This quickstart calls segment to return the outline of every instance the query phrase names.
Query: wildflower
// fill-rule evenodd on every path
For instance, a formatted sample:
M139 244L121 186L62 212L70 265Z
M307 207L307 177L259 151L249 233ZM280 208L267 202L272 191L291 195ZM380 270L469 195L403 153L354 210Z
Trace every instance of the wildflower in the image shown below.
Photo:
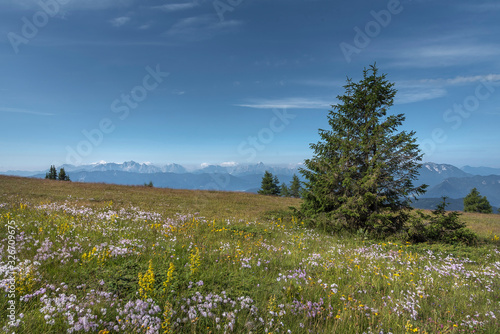
M200 265L200 255L198 247L195 247L195 249L191 251L190 258L190 266L191 274L193 275L197 270Z
M149 296L153 291L155 281L155 277L153 268L152 259L149 260L149 265L148 269L145 274L139 273L139 287L140 285L139 293L141 297L145 300L149 298L151 296Z
M165 281L163 283L164 288L163 291L165 292L173 278L173 274L175 269L175 265L171 262L170 263L169 268L167 272L167 277Z

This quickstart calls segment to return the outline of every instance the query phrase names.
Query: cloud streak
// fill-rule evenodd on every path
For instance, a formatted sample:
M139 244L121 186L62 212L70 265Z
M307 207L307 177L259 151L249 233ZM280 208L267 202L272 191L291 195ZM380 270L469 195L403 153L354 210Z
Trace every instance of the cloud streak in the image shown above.
M460 8L472 12L480 12L499 11L500 9L500 3L496 2L489 2L491 3L485 2L487 3L475 3L460 5Z
M242 24L242 21L230 20L221 22L211 15L202 15L200 16L190 17L182 19L173 25L166 33L167 36L179 38L185 40L195 41L212 38L217 33L225 32L229 31Z
M56 114L50 113L49 113L34 111L23 109L16 108L0 107L0 112L19 113L23 114L27 114L43 116L53 116Z
M167 12L173 12L185 10L193 8L198 6L198 4L193 2L189 2L191 3L183 3L167 4L163 4L165 5L150 7L153 9L158 9Z
M399 91L395 99L395 104L402 104L413 103L428 100L430 100L446 96L448 92L447 88L455 86L478 83L479 82L483 82L500 83L500 74L486 74L488 75L459 76L452 78L441 78L425 79L409 81L400 81L396 83Z
M457 45L455 42L447 45L435 45L415 46L412 48L405 48L405 50L400 52L391 49L383 56L394 60L390 63L393 67L406 68L427 68L442 67L463 66L500 57L500 47L497 45L486 44L482 45L467 44Z
M458 76L454 78L448 79L424 79L419 82L426 83L434 84L451 85L456 85L481 82L481 81L494 82L500 81L500 74L486 74L488 75L465 76Z
M432 88L414 87L413 89L409 89L403 90L397 93L394 102L396 104L406 104L435 99L445 96L448 92L444 89L440 88Z
M111 24L115 27L119 27L124 25L129 22L131 18L129 17L124 16L122 17L118 17L111 20L110 21Z
M109 8L120 7L126 7L132 5L136 0L70 0L65 4L60 6L65 8L63 9L74 10L100 10ZM4 7L11 8L17 8L25 10L40 10L40 0L3 0L0 4L0 8Z
M257 99L253 100L249 103L241 104L236 104L236 106L259 109L323 109L331 107L331 103L320 99L300 98L286 98L284 99Z

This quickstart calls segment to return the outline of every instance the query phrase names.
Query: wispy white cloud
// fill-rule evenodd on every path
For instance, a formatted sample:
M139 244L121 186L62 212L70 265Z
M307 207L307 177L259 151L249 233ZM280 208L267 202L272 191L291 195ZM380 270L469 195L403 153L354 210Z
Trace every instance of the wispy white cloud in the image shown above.
M452 22L448 25L444 25L439 21L439 25L435 23L427 28L430 33L424 32L418 35L413 35L410 31L406 37L401 36L377 41L380 47L371 50L371 58L383 61L386 67L414 69L425 68L447 68L457 66L475 65L481 62L495 62L500 56L500 45L494 42L496 35L495 30L483 28L482 24L467 24L460 22ZM437 29L442 30L439 34L432 33Z
M137 0L72 0L60 5L61 10L96 10L119 7L126 7L131 5ZM40 0L2 0L0 3L0 8L4 7L11 8L16 8L28 10L40 10Z
M448 90L455 86L478 83L485 81L495 83L493 84L500 83L500 74L486 74L488 75L459 76L452 78L438 78L414 80L398 81L396 85L399 91L398 92L395 99L395 103L402 104L411 103L428 100L439 98L448 95Z
M198 4L193 2L188 2L190 3L184 3L166 4L152 7L152 9L157 9L168 12L172 12L190 9L198 6Z
M396 50L392 49L385 52L385 57L394 60L389 63L394 67L419 68L449 67L454 66L462 66L476 63L479 61L484 61L496 59L500 56L500 46L489 44L478 44L464 43L460 44L454 43L443 43L440 45L434 45L414 46L410 48L399 48Z
M483 46L441 46L442 47L434 46L427 46L423 47L417 48L415 50L407 51L407 54L411 54L415 56L429 58L457 57L468 57L480 55L497 55L500 50L497 46L491 46L487 47Z
M181 20L174 24L166 33L167 36L180 38L184 40L194 41L206 39L213 37L217 33L232 31L236 27L242 25L241 21L234 20L220 21L213 15L203 15L201 16L189 17Z
M494 2L484 2L486 3L473 2L465 4L459 5L459 8L461 8L467 11L476 12L480 12L499 11L500 9L500 4L496 1Z
M484 75L460 76L452 78L440 78L413 80L404 80L396 82L397 93L395 99L395 104L406 104L435 99L443 97L448 94L448 87L472 83L476 83L484 81L491 82L495 85L500 83L500 74L488 74ZM237 105L240 106L258 108L320 108L328 107L332 103L327 103L322 100L296 99L287 99L283 100L255 100L251 103ZM345 81L320 79L308 79L306 80L293 80L292 83L314 87L337 88L342 88L346 83Z
M500 74L486 74L488 75L465 76L458 76L454 78L450 78L426 79L421 80L418 82L424 83L448 85L457 85L470 83L474 83L483 81L492 82L496 82L500 81Z
M147 23L149 24L144 24L138 27L138 29L142 30L146 30L150 28L151 26L151 24Z
M396 95L394 102L396 104L406 104L435 99L445 96L448 92L444 89L440 88L416 87L411 88L413 89L406 89L399 91Z
M44 116L53 116L56 114L50 113L41 112L29 110L16 108L0 107L0 112L19 113L24 114L28 114Z
M124 40L108 39L98 39L94 38L84 39L79 39L69 38L63 37L65 38L52 38L48 39L40 38L36 41L42 45L53 47L53 46L57 46L85 45L90 47L95 46L99 47L122 46L135 46L139 47L144 46L174 46L175 43L168 41L164 39L152 38L140 40L133 40L128 39Z
M332 103L321 99L301 98L286 98L284 99L260 99L250 100L250 103L238 104L236 106L252 108L261 109L322 109L329 108Z
M342 87L346 84L346 80L340 81L342 80L337 80L317 79L307 79L303 80L292 80L289 82L296 84L314 87L322 87L327 88Z
M110 23L115 27L119 27L124 25L129 22L131 18L126 16L121 16L123 17L118 17L110 20Z

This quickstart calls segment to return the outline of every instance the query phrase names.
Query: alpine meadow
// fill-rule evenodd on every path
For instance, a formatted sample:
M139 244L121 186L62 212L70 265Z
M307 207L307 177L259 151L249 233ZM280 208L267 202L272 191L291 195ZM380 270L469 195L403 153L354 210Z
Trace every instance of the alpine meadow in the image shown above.
M0 0L0 257L0 334L500 334L500 0L350 0Z
M58 181L70 179L65 173L59 178L36 179L0 176L1 255L0 259L2 330L7 333L322 333L498 333L500 309L500 225L496 214L446 212L446 198L432 211L413 210L409 205L415 195L425 192L426 185L414 185L421 155L413 132L396 132L406 117L387 114L396 92L374 65L364 71L363 78L358 84L348 79L345 93L327 117L332 130L320 130L321 142L311 145L315 155L306 161L301 172L307 180L301 185L296 175L289 187L266 170L259 194L155 188L151 182L140 187Z
M364 234L333 234L311 227L290 213L289 206L300 207L301 199L238 193L174 190L137 186L124 186L29 179L0 176L1 194L1 270L3 292L0 297L3 333L32 333L363 333L498 333L500 266L500 226L496 215L466 213L462 216L468 227L479 234L479 244L473 247L458 244L404 242L397 239L375 240ZM16 320L11 326L9 317L11 305L15 305Z

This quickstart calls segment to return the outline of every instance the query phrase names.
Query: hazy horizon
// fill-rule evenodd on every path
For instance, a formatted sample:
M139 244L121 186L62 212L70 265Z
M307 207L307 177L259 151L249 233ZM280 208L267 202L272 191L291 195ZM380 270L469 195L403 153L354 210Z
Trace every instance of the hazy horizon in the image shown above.
M146 164L161 167L174 164L179 165L185 168L189 171L192 171L211 166L233 167L238 166L256 165L262 163L267 166L278 167L290 167L303 165L303 162L277 163L268 162L244 163L229 162L201 163L186 163L170 162L158 163L147 161L140 161L128 160L123 162L109 161L100 161L84 164L72 165L76 167L103 164L110 164L112 163L121 165L127 162L134 162L140 164ZM444 162L422 161L422 164L431 163L442 165L451 165L461 169L465 167L480 168L500 168L500 166L484 166L465 164L467 165L455 165ZM37 172L49 170L50 165L48 166L41 166L38 168L18 169L0 170L0 172L15 171ZM58 168L66 164L56 165L57 169Z

